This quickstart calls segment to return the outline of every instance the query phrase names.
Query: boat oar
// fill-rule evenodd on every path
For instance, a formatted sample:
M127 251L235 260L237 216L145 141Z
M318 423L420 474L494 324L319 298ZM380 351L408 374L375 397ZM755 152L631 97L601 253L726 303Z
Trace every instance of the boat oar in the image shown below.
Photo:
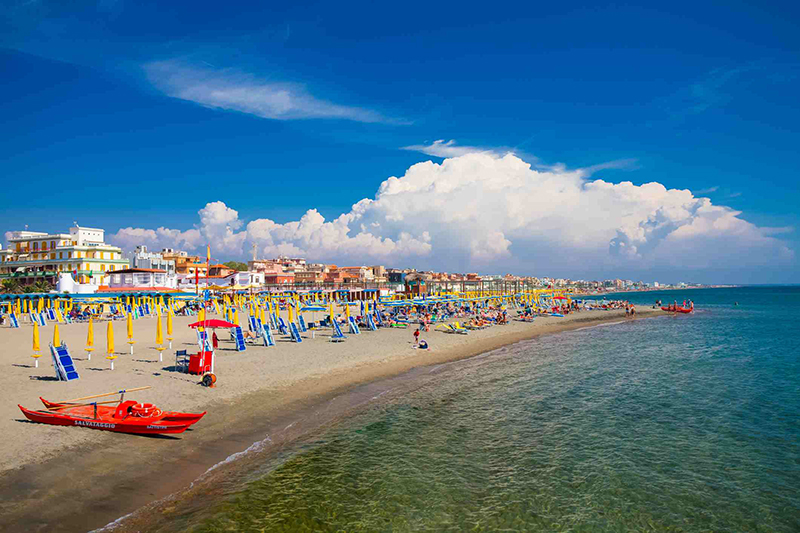
M57 405L48 407L49 410L54 410L68 408L83 406L100 405L107 404L120 403L116 400L107 400L109 401L95 402L80 404L70 403L64 402Z
M91 399L113 395L143 390L151 388L151 386L145 386L136 388L119 390L119 391L112 392L100 394L84 397L68 400L58 403L65 403L74 402Z

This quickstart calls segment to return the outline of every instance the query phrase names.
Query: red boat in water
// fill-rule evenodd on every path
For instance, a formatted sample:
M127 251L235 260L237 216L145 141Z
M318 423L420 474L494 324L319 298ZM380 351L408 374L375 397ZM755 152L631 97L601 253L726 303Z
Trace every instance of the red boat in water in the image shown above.
M693 312L693 307L688 308L686 307L661 307L661 310L671 312L688 314Z
M105 402L96 402L79 404L72 402L52 402L39 398L47 410L30 410L18 405L25 416L31 421L54 425L77 426L110 431L137 434L164 434L181 433L201 419L206 413L189 413L162 411L152 404L133 401L113 401L104 403L119 403L115 406L97 405Z

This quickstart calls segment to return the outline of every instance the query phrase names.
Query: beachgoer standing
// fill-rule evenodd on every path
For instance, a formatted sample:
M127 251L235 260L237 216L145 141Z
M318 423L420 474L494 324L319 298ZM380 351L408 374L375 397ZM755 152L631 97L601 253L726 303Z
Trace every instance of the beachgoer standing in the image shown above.
M414 345L417 346L419 341L420 331L420 330L418 327L414 332Z
M217 350L219 346L219 341L215 331L212 334L212 345L214 350Z

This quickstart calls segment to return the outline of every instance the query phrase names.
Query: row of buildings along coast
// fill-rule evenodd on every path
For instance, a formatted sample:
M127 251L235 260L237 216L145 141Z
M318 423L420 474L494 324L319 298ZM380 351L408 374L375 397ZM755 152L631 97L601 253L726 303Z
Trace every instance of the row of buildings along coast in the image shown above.
M126 255L121 248L104 242L104 229L84 227L76 225L66 233L49 233L29 231L16 231L7 233L7 248L0 248L0 280L21 289L38 283L38 287L50 286L54 291L75 293L182 290L189 292L211 288L249 289L262 287L311 288L316 286L333 287L371 287L389 290L407 290L424 291L426 286L442 285L458 289L458 285L482 283L522 283L529 287L562 287L594 292L659 288L659 283L648 284L620 279L592 281L500 275L458 274L442 272L421 272L414 269L387 268L381 265L365 266L339 266L332 264L309 262L302 258L251 259L248 263L209 264L204 257L169 248L152 251L142 244Z

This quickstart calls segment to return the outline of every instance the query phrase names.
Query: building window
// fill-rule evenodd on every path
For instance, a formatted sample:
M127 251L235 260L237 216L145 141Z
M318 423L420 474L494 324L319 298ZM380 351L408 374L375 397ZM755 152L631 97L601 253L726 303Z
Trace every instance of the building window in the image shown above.
M34 242L33 245L33 250L37 250L38 252L38 242Z
M55 241L51 241L51 249L55 249L56 247L56 243Z
M54 260L56 258L56 254L55 253L51 253L50 255L50 259Z

